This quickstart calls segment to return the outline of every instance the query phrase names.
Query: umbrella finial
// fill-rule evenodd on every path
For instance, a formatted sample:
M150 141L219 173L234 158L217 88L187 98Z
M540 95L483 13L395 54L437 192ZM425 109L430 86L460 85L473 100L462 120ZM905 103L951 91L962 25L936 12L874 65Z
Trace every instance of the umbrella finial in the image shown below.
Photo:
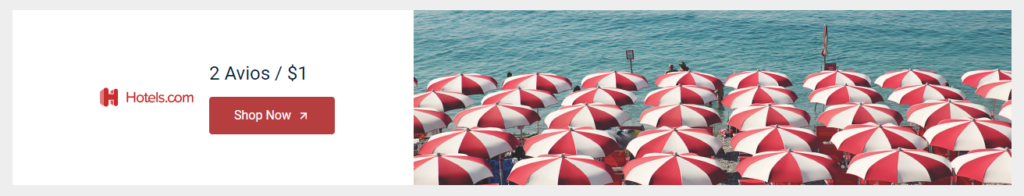
M565 153L561 153L563 154L560 154L560 158L566 158Z
M787 151L791 153L794 151L790 148L787 148Z
M679 153L675 151L673 151L673 156L679 156Z
M442 157L442 154L438 152L439 153L435 153L436 157Z
M777 124L775 124L774 127L775 128L777 129L781 127Z

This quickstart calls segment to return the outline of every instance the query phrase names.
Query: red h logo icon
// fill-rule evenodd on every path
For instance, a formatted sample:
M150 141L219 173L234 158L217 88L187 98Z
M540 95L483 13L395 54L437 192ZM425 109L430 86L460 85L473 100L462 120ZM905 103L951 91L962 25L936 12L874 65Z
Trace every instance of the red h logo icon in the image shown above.
M118 91L116 88L111 91L107 89L109 88L105 88L101 90L100 95L100 103L105 107L107 107L109 103L117 107L118 103L118 98L117 93L118 95Z

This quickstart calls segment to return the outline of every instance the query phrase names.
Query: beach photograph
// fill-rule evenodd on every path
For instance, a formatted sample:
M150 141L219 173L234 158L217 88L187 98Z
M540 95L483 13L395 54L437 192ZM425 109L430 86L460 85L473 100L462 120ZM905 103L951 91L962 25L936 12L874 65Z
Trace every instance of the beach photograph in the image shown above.
M414 12L413 167L414 185L1011 185L1011 124L1012 120L1011 10L821 11L688 11L542 11L420 10Z

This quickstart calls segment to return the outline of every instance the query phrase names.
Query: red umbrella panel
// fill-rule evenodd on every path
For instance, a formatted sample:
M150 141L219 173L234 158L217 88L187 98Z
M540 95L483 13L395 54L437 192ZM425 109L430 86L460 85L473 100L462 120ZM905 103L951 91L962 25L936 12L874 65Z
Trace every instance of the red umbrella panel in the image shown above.
M644 110L641 115L639 120L640 124L650 125L656 127L678 127L682 126L695 127L709 127L714 124L722 122L719 114L712 109L703 105L685 104L680 104L678 105L668 105L660 106Z
M1011 184L1012 168L1012 159L1010 149L1006 148L994 148L990 149L985 149L973 150L963 155L959 156L951 162L952 167L955 175L972 179L986 183L990 183Z
M784 74L768 71L757 70L755 71L749 71L737 73L728 76L724 84L726 87L741 88L750 87L759 85L766 86L778 86L785 87L792 86L792 83L788 76Z
M683 104L704 104L718 99L714 91L708 88L691 85L686 85L684 86L677 86L661 88L650 92L645 99L644 104L647 105L657 106Z
M917 182L930 182L945 177L951 176L952 172L950 162L945 158L939 155L928 153L928 151L897 148L898 149L869 152L856 155L848 166L847 173L851 174L866 180L876 180L894 183Z
M510 128L529 125L540 120L539 115L534 111L530 107L516 104L495 104L493 105L483 105L470 108L458 113L454 118L454 122L457 127L481 127Z
M729 118L729 125L740 130L746 130L768 126L777 125L790 125L796 127L803 127L809 125L810 115L805 111L791 105L777 104L754 104L749 106L735 109Z
M581 86L583 88L610 87L626 90L635 91L648 87L648 81L644 76L637 74L612 71L614 72L601 72L594 74L588 75L584 77Z
M902 115L898 112L891 109L887 106L879 104L852 103L829 106L816 120L828 127L842 129L850 125L869 123L876 123L880 124L884 123L899 124L903 121Z
M874 83L884 88L897 88L916 85L932 84L935 85L942 85L946 83L945 78L931 71L910 69L908 70L904 70L889 72L877 77Z
M812 152L821 148L822 142L813 131L801 128L790 126L783 126L775 125L775 126L753 129L741 132L733 137L730 143L735 151L743 152L753 154L770 151L780 151L789 149Z
M731 92L722 99L722 104L734 109L754 104L792 104L798 97L794 92L778 86L764 86L759 85L755 86L737 89Z
M465 108L474 104L475 102L469 97L457 92L435 91L431 90L431 91L423 93L414 94L414 107L429 108L441 111L447 111L461 108Z
M623 123L630 118L622 109L615 105L607 104L589 104L586 103L569 106L564 106L546 116L545 121L549 128L559 129L573 127L591 127L602 130L620 126Z
M854 71L848 71L837 70L833 71L824 71L812 74L807 76L804 81L803 87L813 90L825 87L834 86L841 86L846 85L867 87L871 87L870 80L866 75L858 73Z
M918 85L901 87L893 91L893 93L889 96L888 100L900 104L904 104L908 105L922 103L926 101L941 100L951 99L962 100L966 99L966 95L959 90L947 86L926 84L924 85Z
M432 136L421 148L419 154L437 154L435 153L462 154L487 159L495 157L501 154L512 150L519 145L519 141L516 137L497 128L474 128L470 129L464 128L460 128Z
M1011 147L1012 130L1011 124L1007 122L988 119L988 118L971 119L951 119L943 120L938 124L928 129L922 136L929 141L931 145L948 149L955 151L965 151L1001 147Z
M818 153L801 151L769 151L756 154L752 157L742 160L737 166L736 170L740 173L742 177L760 180L767 182L794 183L802 183L806 182L831 179L843 172L839 165L826 155Z
M430 81L427 90L458 92L466 95L481 94L497 89L497 82L492 78L488 76L477 74L467 74L463 73L456 75L447 75Z
M623 168L624 180L636 183L642 185L714 185L729 179L726 174L715 160L710 158L700 156L690 153L681 154L677 153L668 154L664 153L651 153L640 158L627 162Z
M482 103L484 105L489 105L497 103L508 104L516 104L528 106L532 108L542 108L556 104L557 104L557 99L549 92L540 90L522 89L514 89L512 90L504 90L489 94L484 97Z
M525 73L520 75L507 78L502 85L502 90L511 90L519 88L525 89L542 90L554 94L572 89L572 83L567 78L553 74L545 73Z
M1012 72L1007 70L993 69L981 69L974 71L970 71L964 74L961 79L961 83L977 88L981 85L983 85L990 82L994 82L1002 80L1012 80Z
M524 145L524 150L526 150L526 155L535 157L540 155L551 154L584 155L595 157L604 157L614 151L620 149L615 139L609 132L588 127L578 127L580 128L560 129L549 129L538 135L531 137Z
M926 128L931 127L946 119L955 119L991 117L989 112L983 105L974 104L969 101L957 100L946 100L942 101L928 101L924 103L912 105L907 112L907 121Z
M858 102L874 103L884 101L883 96L873 89L866 87L843 85L838 86L832 86L820 88L812 92L808 98L811 103L818 103L826 105L845 104L845 103Z
M414 133L424 133L428 131L445 128L452 122L451 118L446 114L440 111L428 108L414 108Z
M703 129L695 129L687 127L678 127L674 128L662 127L657 129L643 131L634 139L630 141L626 148L631 153L638 157L643 157L653 153L692 153L706 157L712 157L720 150L723 145L715 136L708 133Z
M561 155L541 155L534 158L525 159L515 164L510 173L508 178L509 182L519 185L605 185L613 182L612 176L614 172L610 166L603 162L595 160L591 157L583 155Z
M983 85L979 86L975 93L989 99L994 99L1006 101L1011 100L1012 96L1012 81L1008 80L1002 80L1004 81L999 81L987 83Z
M425 155L415 156L413 160L414 164L414 185L472 185L482 180L493 177L490 166L480 158L468 156L461 154L433 154Z
M916 134L914 130L910 128L897 126L893 124L884 124L866 123L864 124L844 126L843 130L835 134L830 141L836 146L839 151L847 152L853 154L885 150L890 150L895 148L916 149L923 149L928 146L928 142L922 137Z
M669 87L681 85L694 85L704 87L710 89L721 89L724 85L718 78L713 75L699 72L691 71L684 71L680 72L671 72L658 77L655 82L658 87Z
M591 88L573 92L564 99L561 105L564 106L568 106L585 103L589 103L610 104L620 106L633 104L638 98L631 92L622 89L598 87L599 88Z

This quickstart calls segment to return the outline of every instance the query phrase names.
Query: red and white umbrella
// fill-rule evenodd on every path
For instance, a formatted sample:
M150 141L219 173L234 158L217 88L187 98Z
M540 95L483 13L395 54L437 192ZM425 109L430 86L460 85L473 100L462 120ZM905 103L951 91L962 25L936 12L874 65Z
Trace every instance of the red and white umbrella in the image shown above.
M470 108L458 113L455 117L454 122L457 127L481 127L510 128L528 125L540 120L539 115L528 106L513 104L496 104L492 105L483 105Z
M1010 101L1006 101L1000 110L998 114L1000 116L1002 116L1008 119L1012 120L1012 109L1011 104L1012 106L1012 100L1008 100Z
M746 106L753 104L765 104L769 103L776 104L792 104L798 97L794 92L778 86L765 86L757 85L749 87L737 89L731 92L722 99L722 104L727 106L733 109Z
M823 71L809 75L805 78L803 87L813 90L825 87L833 86L840 85L838 86L846 85L867 87L871 87L870 79L864 74L857 73L854 71L844 71L837 70L833 71Z
M680 85L694 85L703 87L711 89L720 89L725 85L718 78L713 75L699 72L691 71L683 71L681 72L671 72L664 75L658 77L655 82L658 87L670 87Z
M581 88L610 87L633 91L648 87L648 81L644 76L637 74L612 71L614 72L601 72L585 76L582 81Z
M756 70L758 71L749 71L737 73L728 76L724 85L728 87L738 88L742 88L760 85L765 86L780 86L785 87L792 86L791 80L784 74L768 71Z
M588 127L577 127L579 128L559 129L550 129L546 130L540 134L532 137L523 145L527 156L537 157L538 155L550 154L585 155L593 157L605 157L613 151L618 150L619 146L613 136L609 132L602 130L598 130Z
M497 103L503 103L524 105L533 108L542 108L557 104L557 99L549 92L540 90L524 89L514 89L512 90L504 90L489 94L484 97L483 96L482 105L489 105Z
M729 125L740 130L748 130L754 128L758 128L775 125L790 125L796 127L803 127L809 125L810 116L805 110L794 107L792 105L772 104L755 104L745 107L735 109L730 116Z
M966 99L966 95L959 90L947 86L926 84L924 85L918 85L901 87L893 91L893 93L889 96L888 100L900 104L904 104L908 105L922 103L926 101L951 99L962 100Z
M487 178L493 177L490 166L480 158L459 154L432 154L428 155L420 155L414 157L414 185L474 185L475 183Z
M789 149L812 152L821 148L822 142L813 131L806 129L790 126L783 126L775 125L767 127L747 130L739 133L734 136L730 143L735 151L744 152L750 154L755 154L770 151L781 151Z
M545 73L524 73L520 75L509 77L503 82L502 87L503 90L511 90L519 88L525 89L542 90L554 94L572 89L572 83L567 78L553 74Z
M978 87L975 93L989 99L996 99L1006 101L1010 100L1012 97L1012 81L1008 80L1002 80L1004 81L999 81L987 83Z
M820 88L812 92L809 97L810 102L815 103L820 103L826 105L843 104L853 102L863 102L874 103L884 101L883 97L876 90L866 87L843 85L833 86Z
M1007 122L981 118L973 119L953 119L943 120L938 124L929 128L922 136L929 141L931 145L948 149L955 151L964 151L1000 147L1011 147L1011 124Z
M952 167L955 175L972 179L986 183L991 183L1012 184L1011 178L1012 158L1010 149L1006 148L993 148L991 149L985 149L973 150L964 155L960 155L951 162Z
M425 131L429 131L448 127L452 120L448 115L443 112L436 110L428 108L414 108L414 133L425 133Z
M622 109L615 105L607 104L591 104L585 103L568 106L564 106L546 116L545 123L550 128L587 127L591 127L602 130L620 126L623 123L630 118Z
M649 154L654 153L693 153L702 156L709 157L714 156L723 145L715 136L710 134L705 129L695 129L687 127L677 127L675 128L661 127L657 129L643 131L627 145L626 150L638 157L644 157Z
M903 120L902 115L897 111L891 109L885 105L879 104L849 103L849 104L834 105L829 107L819 115L817 121L822 123L828 127L842 129L850 125L869 123L873 123L884 124L882 123L900 124Z
M429 108L441 111L447 111L461 108L465 108L474 104L475 102L469 97L457 92L435 91L431 90L431 91L423 93L414 94L414 107Z
M946 83L945 78L931 71L910 69L908 70L904 70L889 72L884 74L876 79L874 83L884 88L897 88L916 85L932 84L937 85L941 85Z
M917 182L930 182L945 177L951 176L950 162L944 157L921 150L897 148L896 149L868 152L857 155L853 158L846 172L866 180L876 180L894 183Z
M756 154L752 157L740 161L736 169L740 173L742 177L760 180L766 182L799 183L814 181L831 179L843 172L839 165L826 155L818 153L801 151L770 151Z
M894 148L923 149L928 146L928 142L922 137L916 134L913 129L906 127L902 127L887 123L883 124L867 123L863 124L846 126L843 130L836 133L829 141L835 144L838 150L854 154L884 150L890 150Z
M991 117L990 113L984 106L961 100L946 100L942 101L927 101L924 103L912 105L907 112L907 121L924 127L931 127L946 119L957 119Z
M569 106L584 103L590 103L611 104L620 106L632 104L638 99L632 92L616 88L607 87L599 87L597 88L591 88L573 92L564 99L561 105L564 106Z
M438 153L455 154L465 154L471 156L487 159L492 158L501 154L512 150L519 145L519 141L516 137L497 128L462 128L434 135L422 146L419 152L421 154L434 154Z
M711 108L702 105L686 104L681 104L677 105L670 105L660 106L644 110L639 119L640 124L650 125L656 127L678 127L682 126L695 127L709 127L713 124L722 122L718 113Z
M466 95L481 94L497 89L497 82L491 77L478 74L467 74L464 73L456 75L447 75L430 81L427 90L458 92Z
M702 104L717 100L715 92L711 89L703 87L691 85L665 87L650 92L645 98L644 104L647 105L657 106L683 104Z
M622 170L624 174L624 181L628 181L642 185L714 185L729 179L718 163L713 159L696 155L691 153L673 153L669 154L665 153L650 153L640 158L627 162Z
M605 185L613 182L613 171L610 166L603 162L594 160L592 157L583 155L561 155L541 155L534 158L526 159L517 162L509 174L508 181L520 185Z
M1012 80L1012 73L1011 71L996 69L995 70L989 69L981 69L974 71L970 71L964 74L961 79L962 83L976 88L987 83L992 82L1003 80Z

